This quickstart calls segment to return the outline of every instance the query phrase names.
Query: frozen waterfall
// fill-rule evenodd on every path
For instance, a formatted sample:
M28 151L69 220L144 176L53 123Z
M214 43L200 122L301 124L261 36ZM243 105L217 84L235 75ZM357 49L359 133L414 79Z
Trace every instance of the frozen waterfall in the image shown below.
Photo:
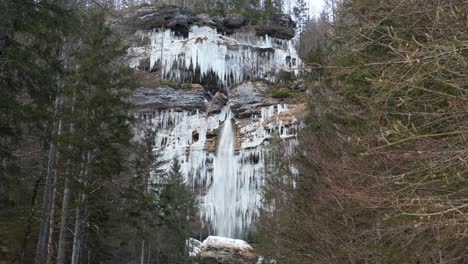
M138 116L144 119L146 124L156 131L155 150L158 165L153 174L155 180L161 174L168 171L174 157L178 158L187 184L191 185L199 200L200 208L200 218L206 235L215 235L233 238L244 238L251 231L258 216L261 203L261 190L264 185L269 152L267 145L270 138L294 139L302 124L297 118L303 111L300 105L288 105L272 98L267 98L269 94L252 84L244 83L244 88L258 95L238 91L238 99L242 99L240 103L236 101L233 85L257 78L274 81L280 71L298 74L303 65L291 40L276 39L269 36L257 36L253 30L242 30L229 35L219 34L215 28L193 25L186 37L168 29L142 30L136 32L134 37L139 40L129 49L128 60L131 67L146 71L146 75L154 74L158 78L169 80L179 83L202 83L204 90L171 88L163 85L159 87L143 87L136 101L142 106ZM222 111L212 112L208 110L217 91L225 91L228 101ZM250 114L239 114L235 104L243 104Z
M248 119L236 119L228 106L218 114L210 116L203 112L197 111L187 111L165 110L147 114L146 124L150 126L157 131L155 140L158 159L163 165L157 168L159 172L164 172L169 170L172 158L177 157L181 164L181 168L187 183L192 186L200 201L200 219L209 229L209 235L219 235L234 238L244 238L247 232L252 229L254 222L258 215L258 210L261 205L261 191L265 178L265 166L269 150L265 142L275 134L284 139L295 137L296 133L300 128L300 124L295 119L288 121L291 109L286 105L279 104L261 108L261 115L252 117Z
M237 160L235 154L235 138L232 118L230 109L226 113L226 118L222 126L218 145L214 162L214 167L213 184L204 199L205 208L209 210L209 217L212 221L215 229L216 235L228 237L235 237L235 229L236 223L242 219L237 219L237 198L238 193L237 186Z
M285 40L275 39L268 36L258 37L252 32L241 32L227 36L218 33L216 29L205 26L192 26L187 38L168 29L142 33L141 38L145 40L149 39L149 45L129 48L129 58L131 67L137 68L143 66L149 58L149 69L159 72L162 78L178 82L184 82L201 83L204 78L210 77L216 77L219 86L226 88L232 85L249 79L264 78L274 81L277 72L282 70L298 74L302 67L302 63L291 40Z

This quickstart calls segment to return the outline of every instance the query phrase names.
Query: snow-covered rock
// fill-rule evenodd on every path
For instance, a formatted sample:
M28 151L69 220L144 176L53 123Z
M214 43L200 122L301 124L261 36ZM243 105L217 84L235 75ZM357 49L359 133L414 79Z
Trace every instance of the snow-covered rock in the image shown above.
M195 257L199 256L200 252L201 252L202 242L193 238L189 238L187 241L188 252L190 257Z
M253 249L248 243L242 240L228 238L216 236L210 236L205 240L204 240L201 246L201 251L199 255L200 260L202 264L209 264L228 263L232 264L237 263L256 263L258 257L254 254Z

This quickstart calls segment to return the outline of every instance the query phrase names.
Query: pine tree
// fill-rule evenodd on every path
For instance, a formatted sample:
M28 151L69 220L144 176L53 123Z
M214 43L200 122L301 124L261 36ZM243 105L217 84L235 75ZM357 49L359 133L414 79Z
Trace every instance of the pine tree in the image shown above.
M163 226L161 237L165 244L163 250L169 263L187 263L186 241L191 233L191 220L196 214L196 201L193 193L190 187L184 183L184 178L181 171L181 166L179 160L175 158L168 176L165 180L162 186L159 200L161 211L161 218Z
M75 51L71 61L76 67L70 68L70 77L75 81L67 89L67 94L72 95L74 110L68 109L65 114L67 123L73 124L73 133L66 136L74 151L71 155L77 160L76 172L73 190L76 200L74 234L71 263L79 263L84 254L93 256L89 249L95 234L87 228L86 223L96 221L96 225L100 226L104 222L95 220L93 208L102 208L102 204L106 199L100 200L96 197L111 195L106 187L118 178L125 169L126 149L129 145L131 134L129 128L129 106L126 101L134 86L130 71L122 60L126 50L107 24L102 10L89 9L83 17L79 49Z
M11 193L21 189L25 190L23 197L31 196L30 213L27 218L21 252L18 261L23 262L29 236L30 237L36 210L36 202L39 198L41 182L45 182L42 201L37 207L42 207L39 237L36 249L36 263L44 263L47 255L47 246L50 236L53 202L56 165L57 145L63 86L61 81L64 75L63 50L64 42L76 20L74 14L60 1L51 2L26 0L14 1L3 1L0 5L4 11L0 20L0 82L0 155L1 161L0 178L8 200L11 200ZM35 145L40 149L40 155L17 155L20 151ZM37 164L32 167L23 166L29 162ZM5 179L7 184L3 184Z
M302 32L304 29L308 16L308 9L307 2L304 0L296 0L296 5L293 9L293 13L297 20L297 24L299 29L299 32Z

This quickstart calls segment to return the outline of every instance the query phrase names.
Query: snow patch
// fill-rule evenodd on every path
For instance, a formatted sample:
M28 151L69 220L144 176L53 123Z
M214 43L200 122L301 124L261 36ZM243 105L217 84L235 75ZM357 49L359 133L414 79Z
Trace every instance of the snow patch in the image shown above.
M226 237L214 236L209 236L208 238L204 240L201 246L202 251L210 247L221 248L227 248L242 251L249 251L254 249L246 242L244 240L227 238Z

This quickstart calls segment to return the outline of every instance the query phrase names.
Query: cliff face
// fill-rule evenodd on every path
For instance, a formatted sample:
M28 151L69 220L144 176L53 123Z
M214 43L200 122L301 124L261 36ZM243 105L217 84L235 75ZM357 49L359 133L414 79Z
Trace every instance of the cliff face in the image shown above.
M275 28L248 26L246 18L240 15L230 15L224 18L204 15L193 16L176 7L167 7L163 9L147 8L139 9L133 14L128 15L128 23L134 31L129 56L131 66L137 68L157 73L161 78L177 82L186 82L203 84L212 94L244 80L257 79L268 79L275 82L277 72L284 71L297 73L301 66L297 53L290 39L294 34L293 23L286 18L279 21ZM278 38L272 38L269 34L273 34Z
M136 129L140 135L149 127L156 130L156 150L164 164L154 174L168 171L172 158L176 157L181 161L183 174L199 196L201 207L201 218L212 234L234 238L243 236L251 228L257 216L261 198L260 192L265 180L265 167L269 155L268 140L276 135L284 139L294 139L301 126L304 105L279 100L271 97L271 88L268 82L248 80L261 78L276 81L278 71L297 73L301 62L290 40L258 35L254 27L244 27L247 23L243 17L233 15L225 18L212 18L202 15L191 17L174 6L161 10L147 7L127 16L134 28L128 55L129 64L136 69L169 81L142 85L131 99L137 106L135 115L143 121ZM204 86L192 85L197 82Z

